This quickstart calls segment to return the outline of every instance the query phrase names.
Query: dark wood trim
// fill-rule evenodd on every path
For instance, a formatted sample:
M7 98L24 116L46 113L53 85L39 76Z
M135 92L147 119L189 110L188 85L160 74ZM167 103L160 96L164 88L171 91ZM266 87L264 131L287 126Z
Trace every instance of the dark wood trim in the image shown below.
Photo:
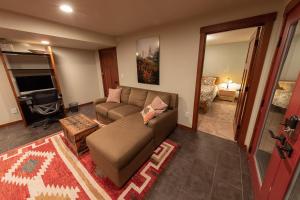
M190 127L177 123L177 127L179 128L193 132L195 131Z
M8 51L2 51L3 54L12 54L27 55L35 55L46 56L50 56L49 53L38 53L26 52L22 52Z
M200 99L201 85L201 80L203 68L205 52L206 40L206 36L209 34L239 29L253 27L262 26L262 33L260 36L260 44L257 51L257 56L253 65L255 73L255 77L260 77L264 62L274 22L278 13L270 13L266 14L232 21L204 27L200 27L200 41L198 59L198 64L197 68L196 81L194 102L193 121L192 129L195 131L197 130L198 115L198 107ZM244 145L245 138L246 136L250 118L252 113L253 106L256 95L257 89L259 82L260 78L256 78L252 80L252 81L247 100L244 116L247 116L242 120L241 131L238 137L236 138L238 143L240 146Z
M93 101L91 101L86 103L80 104L77 106L82 107L88 105L93 104ZM65 110L63 111L68 112L69 111L69 107L63 109Z
M287 5L285 8L284 13L284 18L289 12L290 14L291 10L295 8L297 4L298 5L300 2L300 0L291 0Z
M15 121L3 124L0 125L0 128L2 128L12 125L16 124L21 123L24 121L22 120L18 120L16 121Z
M3 55L1 50L0 49L0 54L1 60L3 64L5 72L7 77L12 91L17 105L23 122L25 126L27 125L26 120L23 119L25 119L24 116L23 112L19 103L19 102L14 86L10 75L9 72L8 68Z
M200 101L201 85L201 80L203 72L204 59L205 55L206 37L206 33L202 32L200 32L200 40L198 58L198 63L196 79L195 93L194 102L193 120L192 123L192 128L195 132L197 130L198 122L198 109Z
M79 107L85 106L88 105L93 104L93 101L89 101L91 102L84 103L79 105Z
M273 22L275 21L277 14L278 13L268 13L270 14L265 14L247 18L236 20L232 21L204 27L201 27L200 30L201 33L210 34L221 32L229 31L231 30L247 28L252 27L263 26L268 23Z
M52 72L51 70L52 75L53 75L56 86L57 89L60 94L62 94L60 85L57 75L58 74L57 71L57 67L55 61L54 54L52 49L51 46L49 46L47 47L50 57L50 65L53 70Z
M106 90L107 86L106 82L104 78L104 74L103 70L104 72L103 66L103 62L101 58L101 51L103 50L98 50L98 54L100 66L101 76L102 80L103 92L106 97L108 95L106 94L107 92Z

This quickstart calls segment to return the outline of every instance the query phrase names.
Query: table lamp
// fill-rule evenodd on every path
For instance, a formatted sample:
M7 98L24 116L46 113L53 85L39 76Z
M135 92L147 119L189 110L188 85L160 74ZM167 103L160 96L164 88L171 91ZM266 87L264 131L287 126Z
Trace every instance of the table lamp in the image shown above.
M227 89L229 89L229 85L233 82L229 77L226 79Z

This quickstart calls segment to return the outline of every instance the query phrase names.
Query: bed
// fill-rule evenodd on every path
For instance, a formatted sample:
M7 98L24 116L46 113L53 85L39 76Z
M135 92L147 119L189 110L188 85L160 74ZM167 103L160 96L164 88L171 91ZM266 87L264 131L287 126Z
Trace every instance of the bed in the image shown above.
M275 91L274 96L272 101L272 105L280 108L285 109L288 107L290 99L292 95L293 89L295 85L295 81L279 81L278 84L277 88Z
M217 83L218 79L218 77L207 76L203 76L201 82L201 90L199 108L201 112L206 113L211 105L211 104L217 95L218 91Z

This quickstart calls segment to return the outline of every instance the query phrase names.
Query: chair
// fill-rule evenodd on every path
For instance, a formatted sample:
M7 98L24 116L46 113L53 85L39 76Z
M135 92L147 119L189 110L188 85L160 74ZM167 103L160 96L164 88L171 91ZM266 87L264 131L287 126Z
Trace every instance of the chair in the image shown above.
M56 88L55 90L39 91L35 92L31 94L31 100L27 101L27 105L29 106L30 110L32 113L36 113L46 117L47 118L43 120L38 122L33 123L32 127L36 127L43 126L45 130L46 129L48 128L50 124L59 120L63 115L62 102L61 98L58 94Z

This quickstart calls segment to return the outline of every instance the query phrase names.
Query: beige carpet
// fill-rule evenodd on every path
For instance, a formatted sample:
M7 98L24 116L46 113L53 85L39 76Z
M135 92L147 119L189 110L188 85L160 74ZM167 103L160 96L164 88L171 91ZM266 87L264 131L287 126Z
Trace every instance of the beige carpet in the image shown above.
M226 139L230 140L234 140L234 136L233 123L236 106L235 102L224 101L215 99L207 113L204 114L199 112L198 121L198 130L207 133Z

